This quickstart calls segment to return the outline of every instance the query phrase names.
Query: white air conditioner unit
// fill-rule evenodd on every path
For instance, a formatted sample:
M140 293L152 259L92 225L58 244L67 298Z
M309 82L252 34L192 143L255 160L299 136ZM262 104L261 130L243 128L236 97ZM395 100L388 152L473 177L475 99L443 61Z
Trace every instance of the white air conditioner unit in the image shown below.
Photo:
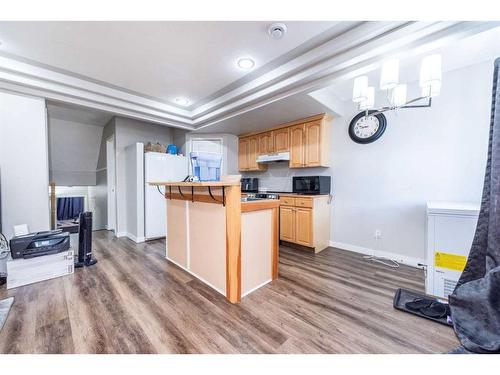
M446 299L452 293L465 266L468 257L475 232L480 206L472 203L434 202L428 202L427 207L427 231L426 258L427 270L425 283L427 294Z
M259 155L257 158L257 163L266 163L284 161L289 161L290 159L290 153L288 152L278 152L278 153Z

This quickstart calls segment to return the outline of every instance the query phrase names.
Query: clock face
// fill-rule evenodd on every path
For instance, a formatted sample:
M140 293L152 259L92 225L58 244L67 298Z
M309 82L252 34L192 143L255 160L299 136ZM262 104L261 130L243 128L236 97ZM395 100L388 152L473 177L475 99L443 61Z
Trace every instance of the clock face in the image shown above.
M351 138L354 142L361 144L367 144L373 142L382 136L386 128L386 119L384 114L371 110L367 113L364 111L359 113L351 120L348 131Z
M380 123L378 119L374 116L370 115L368 116L364 116L359 119L354 125L354 133L358 138L362 139L366 139L372 137L377 131L379 129Z

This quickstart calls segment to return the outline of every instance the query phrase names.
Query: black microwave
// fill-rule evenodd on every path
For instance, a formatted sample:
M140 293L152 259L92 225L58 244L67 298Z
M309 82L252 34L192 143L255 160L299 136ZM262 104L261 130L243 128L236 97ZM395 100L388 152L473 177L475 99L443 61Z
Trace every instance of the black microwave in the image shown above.
M330 194L331 184L331 176L297 176L293 178L293 193L302 194L312 194L316 195L321 194Z

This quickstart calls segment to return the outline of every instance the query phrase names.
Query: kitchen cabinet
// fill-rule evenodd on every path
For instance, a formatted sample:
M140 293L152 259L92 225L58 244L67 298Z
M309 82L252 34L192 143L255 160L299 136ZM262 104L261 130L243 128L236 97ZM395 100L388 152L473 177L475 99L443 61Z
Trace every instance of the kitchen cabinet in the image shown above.
M294 168L303 167L305 164L305 150L304 135L305 129L303 124L294 126L290 128L290 160L289 164L290 168Z
M259 135L258 134L258 139L259 155L272 153L274 152L273 143L273 136L272 132L267 132Z
M296 215L294 207L287 207L285 206L280 208L280 239L286 241L295 242L295 235L296 225L295 221Z
M325 151L324 143L322 139L322 121L314 121L294 126L290 130L290 141L291 145L290 150L290 168L299 168L308 167L327 166L327 162L323 162L322 155Z
M259 151L259 140L258 136L239 138L238 158L239 166L239 171L257 171L266 169L266 165L257 163L257 159Z
M313 246L312 239L313 235L312 230L313 223L312 212L312 208L295 208L295 218L296 226L295 235L296 233L295 242L305 246Z
M287 127L284 128L275 130L272 131L272 135L274 150L274 152L285 152L289 151L289 137L290 129Z
M317 252L321 251L329 246L330 230L330 220L331 206L330 197L325 195L317 196L299 196L291 194L292 195L280 195L280 239L287 245L300 245L300 248L309 248Z
M240 141L239 160L240 162L239 171L255 171L264 170L268 167L264 164L255 163L258 155L283 152L290 152L289 168L295 168L316 167L320 166L328 168L330 156L329 143L331 123L324 114L322 114L280 125L279 127L252 134L241 136Z
M304 131L305 143L304 150L305 156L304 161L306 167L310 167L321 166L321 121L312 121L314 122L309 122L304 125Z
M241 139L240 137L239 141L238 156L238 161L239 169L240 171L244 171L249 170L248 157L248 150L249 152L248 145L249 141L248 138Z

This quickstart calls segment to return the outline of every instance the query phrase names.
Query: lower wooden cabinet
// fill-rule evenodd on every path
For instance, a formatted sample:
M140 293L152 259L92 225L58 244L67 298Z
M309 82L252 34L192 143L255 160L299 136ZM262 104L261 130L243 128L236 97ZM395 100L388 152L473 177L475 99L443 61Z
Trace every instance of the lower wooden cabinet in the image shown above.
M306 197L280 196L280 240L311 248L316 252L323 250L329 246L330 230L330 217L331 209L330 198L327 196Z
M295 234L295 242L302 245L307 246L313 247L313 225L312 208L295 208L296 229Z
M295 240L296 215L294 207L290 207L282 206L280 209L280 239L285 241L294 242Z

